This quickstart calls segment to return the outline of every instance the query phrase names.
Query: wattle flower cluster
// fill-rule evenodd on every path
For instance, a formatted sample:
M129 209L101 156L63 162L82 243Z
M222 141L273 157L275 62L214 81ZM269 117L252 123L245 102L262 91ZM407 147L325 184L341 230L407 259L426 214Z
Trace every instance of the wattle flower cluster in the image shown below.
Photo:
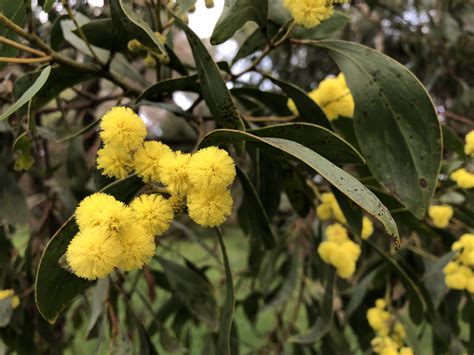
M465 154L469 156L474 157L474 130L471 130L465 137L465 143L464 150Z
M329 120L331 121L341 116L351 118L353 117L355 105L353 97L347 85L344 75L341 73L336 77L329 77L325 79L319 84L318 88L308 93L309 97L318 104L318 105L323 111ZM292 99L288 100L288 107L294 114L298 114L298 111Z
M460 168L453 172L450 176L451 180L455 181L460 188L465 189L469 189L474 188L474 173L473 173L469 171L464 168Z
M296 23L308 28L314 27L318 25L323 21L326 20L332 16L334 12L334 3L346 3L350 0L283 0L283 4L290 12Z
M454 211L452 207L448 205L439 205L435 206L430 206L428 214L432 220L434 225L438 228L444 228L448 227L450 220L452 217L454 213Z
M463 234L461 238L452 245L452 250L457 252L456 256L453 261L449 262L443 270L445 277L446 286L451 289L462 290L466 289L469 293L474 294L474 234Z
M90 280L105 277L117 267L126 271L140 268L147 264L155 253L155 236L163 234L169 227L174 215L170 201L157 194L139 196L128 206L117 200L112 196L104 193L96 193L85 198L76 209L75 216L79 231L69 244L66 254L67 264L76 276Z
M382 299L378 299L376 302L375 307L371 308L367 311L367 319L369 324L376 334L376 337L370 341L374 352L383 355L414 355L413 351L410 347L404 346L404 338L406 334L404 326L391 315L386 309L386 302Z
M330 264L336 268L337 275L343 278L349 278L355 272L357 259L359 258L361 251L359 245L350 240L346 229L341 225L336 223L327 227L325 231L326 236L326 240L321 243L318 248L318 252L324 262Z

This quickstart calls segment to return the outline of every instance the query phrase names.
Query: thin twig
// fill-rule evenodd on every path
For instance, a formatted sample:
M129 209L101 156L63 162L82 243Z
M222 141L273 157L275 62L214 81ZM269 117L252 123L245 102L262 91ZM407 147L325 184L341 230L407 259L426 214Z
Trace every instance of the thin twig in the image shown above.
M52 61L54 57L50 56L43 56L45 57L35 58L26 58L6 57L0 57L0 62L14 63L19 64L28 64L45 62Z
M474 126L474 119L471 119L467 117L459 115L449 111L446 111L445 114L446 117L453 120L458 121L471 126Z
M45 52L37 50L17 42L7 38L3 36L0 36L0 43L3 43L14 47L21 50L40 56L44 56L48 55Z

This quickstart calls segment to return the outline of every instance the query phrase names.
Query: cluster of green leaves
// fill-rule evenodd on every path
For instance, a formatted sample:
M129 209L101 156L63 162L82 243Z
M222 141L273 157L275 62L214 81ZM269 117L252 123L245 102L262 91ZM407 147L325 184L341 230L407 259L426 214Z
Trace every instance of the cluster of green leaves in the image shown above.
M71 344L57 333L78 331L75 338L97 339L98 350L110 346L143 353L195 351L198 336L204 339L200 347L204 353L237 354L239 349L301 353L362 353L370 349L371 332L365 313L385 293L407 329L408 343L417 353L472 351L474 326L466 326L473 313L473 300L445 288L441 270L453 256L446 253L460 231L472 228L474 210L469 192L447 192L453 185L444 181L436 200L457 205L456 216L466 225L449 233L429 226L425 218L439 180L443 141L440 124L430 96L415 75L390 57L363 45L329 37L347 24L349 17L340 12L313 30L291 29L288 16L279 2L238 0L226 2L211 39L212 44L223 43L252 25L254 31L245 37L231 62L215 62L208 48L180 17L195 1L178 0L179 8L168 9L159 1L147 7L122 0L112 0L97 20L79 6L73 20L66 15L56 16L53 10L54 0L41 4L53 19L48 38L51 51L73 55L72 63L61 59L16 78L13 89L14 102L5 106L0 117L1 160L0 175L0 216L4 224L0 231L0 285L25 291L34 283L34 301L26 291L21 305L3 325L0 307L0 334L5 344L23 354L41 350L49 343L65 350ZM127 98L133 108L152 106L167 110L174 119L182 119L194 134L186 149L216 145L229 148L238 162L238 224L246 236L237 233L244 248L235 247L226 252L226 233L216 239L213 231L194 231L177 222L158 248L158 255L150 267L130 276L118 274L94 284L77 277L62 266L62 257L78 228L71 214L77 201L93 191L102 190L128 202L144 187L135 176L111 184L89 166L96 139L97 118L85 109L81 120L76 119L76 108L66 108L59 94L79 84L91 91L120 101ZM297 83L288 82L258 68L259 53L268 54L276 44L298 48L315 48L327 54L344 74L357 106L353 117L329 121L320 108ZM336 279L334 270L322 262L315 250L323 238L323 224L314 214L316 194L333 191L345 215L354 238L359 240L364 213L378 222L375 238L361 242L363 257L352 282ZM128 52L127 43L134 38L169 60L157 65L155 84L133 63L138 60ZM22 176L30 176L33 192L28 199L32 217L40 213L23 249L15 241L27 221L26 200L16 181ZM448 173L463 161L462 143L448 128L444 128L444 146L456 153L441 172ZM2 13L21 27L25 24L26 5L14 0L6 0ZM176 30L186 35L195 65L178 56L173 41ZM184 257L176 250L179 235L189 240L188 249L202 248L206 253L203 259ZM175 92L190 92L198 97L186 112L171 100ZM254 72L271 83L272 91L242 80L246 72ZM196 108L204 100L214 129L207 132L201 115ZM100 86L106 79L122 89L119 96L101 92ZM46 113L55 98L60 117L50 124ZM249 345L245 340L246 327L265 336ZM241 60L251 67L238 75L231 66ZM168 40L163 45L153 32L165 27ZM286 102L292 98L300 114L292 117ZM96 107L101 101L89 96L84 107ZM246 254L236 271L234 253ZM55 146L56 161L50 162L48 145ZM54 187L61 173L67 177L60 187ZM0 56L14 55L0 46ZM61 157L64 147L68 149L67 160ZM22 256L13 255L14 250L25 250ZM34 313L33 323L25 315ZM335 298L341 306L334 310ZM10 30L4 35L16 38ZM43 319L56 325L46 326ZM222 256L214 250L219 245Z

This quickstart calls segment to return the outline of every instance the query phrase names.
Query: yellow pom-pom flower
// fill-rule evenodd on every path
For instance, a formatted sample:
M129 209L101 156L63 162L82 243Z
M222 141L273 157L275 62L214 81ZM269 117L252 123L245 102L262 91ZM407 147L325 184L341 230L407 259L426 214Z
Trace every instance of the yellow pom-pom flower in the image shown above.
M447 287L452 289L461 290L465 289L467 287L468 283L469 280L472 275L472 272L468 267L464 266L460 266L456 272L450 273L445 276L445 282Z
M323 21L327 19L332 16L333 12L332 1L324 0L299 0L295 1L286 1L285 4L291 13L292 16L296 23L301 25L307 28L311 28L317 26Z
M428 214L432 220L434 225L439 228L444 228L448 227L450 220L453 215L454 211L452 207L448 205L440 205L438 206L430 206Z
M11 307L12 309L16 309L19 305L20 304L20 300L19 298L15 293L13 289L6 289L4 290L0 290L0 301L4 300L8 298L11 298Z
M463 168L461 168L451 173L450 178L457 183L458 186L463 189L467 189L474 188L474 174L470 172Z
M361 238L365 240L366 240L371 237L374 231L374 227L372 222L368 217L364 216L362 222L362 227Z
M149 262L155 253L156 249L154 238L154 236L147 232L141 224L131 224L122 230L119 236L123 249L123 252L118 262L118 267L126 271L130 271L135 269L139 269Z
M141 224L149 235L162 235L169 227L174 217L173 209L170 201L157 194L151 195L142 195L132 201L130 207L133 213L133 217L136 223Z
M318 253L324 262L330 264L331 256L337 248L337 244L334 242L326 241L322 241L324 242L321 242L318 248Z
M166 145L160 142L153 141L149 141L144 143L134 154L133 165L134 169L138 176L142 178L144 182L148 183L153 182L160 182L159 170L160 162L165 155L169 155L173 153L171 149Z
M309 95L322 109L329 120L333 120L340 116L349 117L353 117L355 104L353 97L346 83L344 75L341 73L336 77L331 77L327 78L320 83L317 89L310 93Z
M376 305L376 307L370 308L367 312L367 319L371 327L376 333L380 335L387 336L389 332L391 316L390 313L385 310L385 305L382 307Z
M209 147L200 150L196 153L192 155L188 165L188 173L189 179L194 189L203 190L219 190L221 191L229 186L234 180L236 175L236 171L234 161L226 151L215 147Z
M95 228L87 228L82 230L73 238L68 247L66 254L66 259L69 266L75 275L84 279L93 280L107 276L117 265L123 253L122 245L119 239L116 235L112 234L103 228L97 227Z
M347 229L342 226L341 224L337 223L330 225L326 228L325 233L327 240L332 241L338 243L342 243L348 240L348 233Z
M192 190L188 195L187 200L188 212L191 219L196 223L202 226L210 228L218 226L224 223L226 219L232 213L233 200L230 191L226 190L219 191L219 190L208 191Z
M75 212L76 222L81 230L94 227L102 227L108 232L118 232L126 225L132 222L132 214L130 209L121 202L116 200L113 196L103 193L95 193L85 198L81 203L80 203Z
M414 355L414 354L413 350L409 347L402 347L399 352L399 355Z
M109 177L119 179L123 179L128 176L130 170L131 160L131 156L127 150L106 145L108 146L105 146L97 152L97 158L96 160L98 169L102 170L103 174Z
M465 154L469 156L474 157L474 130L472 130L466 135L465 139L465 143L464 150Z
M159 175L162 183L166 185L169 191L172 195L185 196L190 188L190 182L188 174L188 165L191 158L191 154L185 154L178 151L171 154L168 154L162 157L159 166Z
M114 107L102 117L100 125L101 131L100 135L105 144L120 148L124 150L132 151L138 148L143 142L147 134L145 124L135 112L129 108L123 107Z
M321 204L317 207L316 211L317 215L320 220L325 221L334 218L340 222L345 224L347 222L345 217L335 197L332 193L323 193L321 196Z

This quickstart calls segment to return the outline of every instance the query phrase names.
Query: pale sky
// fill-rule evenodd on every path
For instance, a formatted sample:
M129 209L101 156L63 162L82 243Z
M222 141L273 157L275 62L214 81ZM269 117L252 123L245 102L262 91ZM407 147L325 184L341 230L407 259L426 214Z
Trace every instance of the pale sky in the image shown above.
M206 38L210 38L214 27L222 11L224 4L224 0L214 0L215 5L213 9L208 9L205 7L204 0L198 0L196 3L196 10L193 14L189 14L189 27L202 39Z

